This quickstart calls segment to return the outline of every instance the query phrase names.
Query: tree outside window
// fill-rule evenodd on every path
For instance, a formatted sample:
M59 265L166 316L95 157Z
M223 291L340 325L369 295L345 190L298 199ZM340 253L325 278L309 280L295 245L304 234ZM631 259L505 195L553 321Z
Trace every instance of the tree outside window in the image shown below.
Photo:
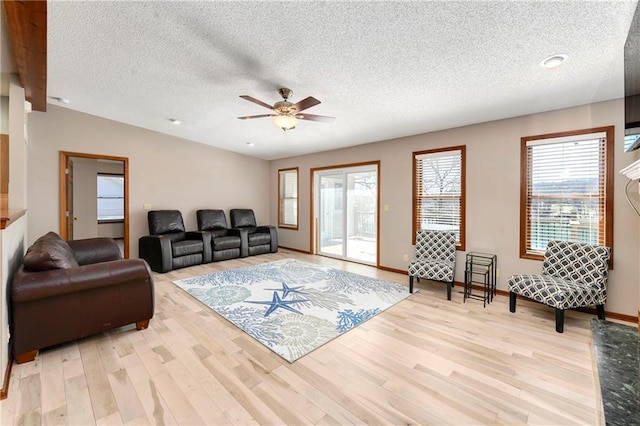
M446 148L414 152L413 157L414 192L413 215L413 243L415 243L416 232L420 230L432 230L453 231L456 235L456 245L459 250L464 250L465 244L465 227L464 222L465 200L465 145Z

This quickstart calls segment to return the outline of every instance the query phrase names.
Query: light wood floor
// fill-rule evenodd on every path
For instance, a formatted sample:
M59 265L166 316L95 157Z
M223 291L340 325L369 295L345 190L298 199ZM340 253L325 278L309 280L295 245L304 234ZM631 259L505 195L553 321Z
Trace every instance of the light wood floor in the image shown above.
M0 403L1 424L178 424L237 425L262 424L396 424L602 424L602 412L590 332L590 314L567 312L564 335L555 332L553 310L521 300L515 315L508 312L508 298L499 295L485 308L476 299L464 302L458 286L454 288L453 301L447 302L444 285L422 282L416 285L421 291L292 364L285 361L172 284L171 280L291 257L408 285L407 276L365 266L282 250L278 253L192 267L156 276L156 312L148 330L136 331L133 325L41 352L35 362L13 366L8 398Z

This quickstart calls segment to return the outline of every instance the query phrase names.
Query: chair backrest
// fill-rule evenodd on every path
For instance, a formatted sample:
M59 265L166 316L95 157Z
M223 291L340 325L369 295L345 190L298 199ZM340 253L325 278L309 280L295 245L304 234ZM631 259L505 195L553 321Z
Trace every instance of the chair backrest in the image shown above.
M548 244L544 257L543 266L543 274L552 276L568 280L583 282L586 284L598 284L605 288L608 275L608 264L610 257L611 251L609 247L600 246L581 243L552 240Z
M185 232L185 228L181 212L177 210L153 210L148 212L148 217L149 233L152 235L160 235L181 232Z
M203 209L205 210L199 210L196 212L197 218L198 230L202 231L209 230L214 230L227 229L227 223L225 214L223 210Z
M230 209L230 215L231 225L233 228L244 227L257 227L255 216L252 209Z
M416 241L416 258L429 258L454 262L456 258L456 238L454 232L425 230L421 230L417 232Z

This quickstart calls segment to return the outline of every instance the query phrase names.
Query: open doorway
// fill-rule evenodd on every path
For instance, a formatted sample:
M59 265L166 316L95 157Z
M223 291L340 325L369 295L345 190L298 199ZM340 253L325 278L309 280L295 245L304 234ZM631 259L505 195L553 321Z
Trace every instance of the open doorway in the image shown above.
M128 158L103 155L61 151L59 159L60 217L60 236L66 240L96 237L110 237L115 239L120 245L124 258L129 258Z

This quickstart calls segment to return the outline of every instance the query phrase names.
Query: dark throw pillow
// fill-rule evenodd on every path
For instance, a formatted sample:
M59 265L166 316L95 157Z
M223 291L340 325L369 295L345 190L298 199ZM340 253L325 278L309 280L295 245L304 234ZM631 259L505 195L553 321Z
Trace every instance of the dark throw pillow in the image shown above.
M44 271L56 269L67 269L79 266L71 248L59 235L54 232L50 232L36 240L26 253L23 262L25 269L32 271Z

